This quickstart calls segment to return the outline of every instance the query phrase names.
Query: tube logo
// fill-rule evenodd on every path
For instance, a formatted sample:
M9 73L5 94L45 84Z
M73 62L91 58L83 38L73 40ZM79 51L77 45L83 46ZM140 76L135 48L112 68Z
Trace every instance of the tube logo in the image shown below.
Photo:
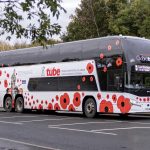
M56 69L55 67L51 68L46 69L46 76L60 76L60 69Z

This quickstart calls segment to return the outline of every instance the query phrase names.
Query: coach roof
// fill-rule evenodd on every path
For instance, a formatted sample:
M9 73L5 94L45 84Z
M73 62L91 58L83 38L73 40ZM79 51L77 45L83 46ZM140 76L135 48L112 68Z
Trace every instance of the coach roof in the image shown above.
M0 64L11 65L31 64L39 63L54 62L56 62L67 61L85 59L89 59L98 56L101 51L105 52L109 54L112 54L107 52L108 46L110 46L115 50L111 52L114 53L122 53L122 42L124 39L128 39L128 40L132 39L143 40L147 40L145 39L136 37L126 36L106 36L108 37L97 38L85 40L71 42L55 44L56 45L50 45L46 47L48 48L44 50L42 46L27 48L14 50L6 51L1 51L0 54ZM115 42L119 41L118 42L118 43Z

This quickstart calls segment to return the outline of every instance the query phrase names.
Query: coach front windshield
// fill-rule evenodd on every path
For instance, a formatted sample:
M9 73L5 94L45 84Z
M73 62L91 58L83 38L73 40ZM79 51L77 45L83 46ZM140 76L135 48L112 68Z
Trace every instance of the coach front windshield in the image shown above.
M128 39L124 39L123 45L125 50L126 62L127 66L126 79L126 83L125 87L129 89L135 89L135 91L138 91L143 89L148 90L150 89L150 40L143 39L137 38L126 38Z

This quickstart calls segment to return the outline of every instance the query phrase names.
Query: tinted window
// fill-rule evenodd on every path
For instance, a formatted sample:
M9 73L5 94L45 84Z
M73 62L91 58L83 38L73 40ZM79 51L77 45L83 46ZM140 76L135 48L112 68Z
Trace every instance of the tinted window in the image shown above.
M124 83L123 74L123 60L122 56L118 55L114 56L105 58L101 60L100 59L96 61L97 63L97 70L99 79L100 87L102 91L122 91L123 89L124 84L123 81Z
M57 91L58 89L58 78L31 78L29 81L28 87L29 91Z
M94 76L70 76L68 77L53 77L47 78L49 77L39 78L31 78L29 81L28 87L29 91L80 91L98 91L96 83L95 78Z

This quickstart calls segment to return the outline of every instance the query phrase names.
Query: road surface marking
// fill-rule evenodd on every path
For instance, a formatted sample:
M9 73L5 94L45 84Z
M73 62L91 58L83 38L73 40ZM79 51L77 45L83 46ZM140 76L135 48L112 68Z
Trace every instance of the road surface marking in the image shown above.
M18 121L21 123L27 123L32 122L36 122L49 121L55 121L59 120L57 121L62 120L66 120L73 119L73 117L69 117L71 118L65 118L51 119L46 119L36 120L22 121ZM79 117L78 119L80 119Z
M106 129L92 130L90 131L94 132L98 132L101 131L99 132L104 131L112 131L121 130L125 130L138 129L150 129L150 127L128 127L124 128L118 128Z
M136 122L126 121L124 122L135 124L144 124L142 125L146 124L144 125L148 124L149 126L150 122L149 123L147 122Z
M65 124L61 124L53 125L49 125L49 127L53 127L54 125L54 127L63 126L68 126L79 125L92 124L101 124L110 123L114 123L123 122L121 121L105 121L101 122L85 122L79 123Z
M0 117L0 119L4 119L15 118L29 118L32 117L30 118L35 117L39 117L37 116L22 116L24 115L20 116L22 115L18 115L16 116L6 117L6 116L4 117Z
M50 126L47 128L51 128L63 130L74 131L79 132L92 133L99 134L112 135L118 135L114 133L101 132L98 132L85 130L76 129L66 128L56 127L52 126L54 127Z
M0 123L8 124L12 124L21 125L23 124L19 122L10 122L4 121L0 121Z
M55 148L42 146L30 143L23 142L21 141L13 140L5 138L0 138L0 140L7 141L15 143L24 145L29 146L40 148L44 149L53 150L59 150L61 149L57 149Z

